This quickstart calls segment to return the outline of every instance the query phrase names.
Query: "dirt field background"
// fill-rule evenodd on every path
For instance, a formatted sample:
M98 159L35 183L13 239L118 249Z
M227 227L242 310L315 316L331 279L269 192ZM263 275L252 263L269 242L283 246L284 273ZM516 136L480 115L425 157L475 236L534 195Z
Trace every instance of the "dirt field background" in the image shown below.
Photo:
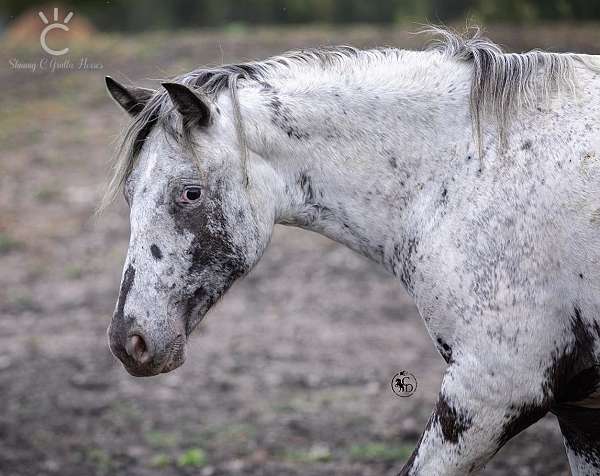
M291 48L330 44L422 46L424 39L400 30L358 28L338 30L313 29L162 33L126 37L100 36L71 46L70 59L76 64L82 56L103 65L102 71L31 72L9 68L9 60L39 61L39 45L1 48L0 151L0 476L85 475L393 475L408 457L430 413L444 368L414 307L395 280L364 259L318 235L280 227L264 259L250 275L232 289L193 335L187 364L173 373L150 379L131 378L109 353L105 333L115 303L128 234L128 213L121 200L96 221L93 216L108 169L114 140L126 121L104 92L103 75L155 86L148 78L168 77L207 64L263 57ZM562 475L569 474L555 417L548 417L509 443L486 469L484 475ZM600 53L600 28L563 25L528 29L490 28L491 37L515 50L539 47ZM416 375L420 387L412 398L397 398L388 386L393 375L404 368Z

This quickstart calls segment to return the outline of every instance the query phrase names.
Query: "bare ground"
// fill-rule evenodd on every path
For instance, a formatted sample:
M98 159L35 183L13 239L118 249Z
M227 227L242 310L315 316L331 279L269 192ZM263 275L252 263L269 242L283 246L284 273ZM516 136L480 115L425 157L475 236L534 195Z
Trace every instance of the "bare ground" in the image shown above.
M104 65L101 71L18 72L8 66L9 58L35 62L41 57L37 47L2 48L0 142L0 476L81 475L393 475L409 455L430 413L444 368L412 303L394 279L355 254L321 237L292 229L279 228L265 257L252 274L233 288L194 334L186 365L173 373L150 379L131 378L108 352L105 333L115 301L128 234L127 211L120 202L98 219L92 217L107 171L113 141L125 119L105 96L102 75L136 79L168 77L202 64L261 57L289 48L338 43L417 46L423 41L402 31L357 28L350 30L320 30L316 29L162 33L134 37L98 36L92 42L73 45L70 55L76 63L82 55ZM484 471L486 475L560 475L569 474L556 421L551 415L510 442ZM516 49L541 46L598 53L599 28L567 26L534 29L495 28L491 36ZM388 386L393 375L400 369L408 369L418 378L419 389L411 398L397 398Z

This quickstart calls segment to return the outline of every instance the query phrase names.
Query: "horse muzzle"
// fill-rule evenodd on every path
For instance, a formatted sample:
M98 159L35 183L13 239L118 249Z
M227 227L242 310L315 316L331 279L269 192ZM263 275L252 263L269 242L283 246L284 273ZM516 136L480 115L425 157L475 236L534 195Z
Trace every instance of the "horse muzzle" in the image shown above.
M113 321L108 330L109 343L111 351L122 363L125 368L133 377L147 377L169 372L181 366L185 360L186 336L182 333L178 333L171 337L163 336L157 339L139 329L124 330L122 326Z

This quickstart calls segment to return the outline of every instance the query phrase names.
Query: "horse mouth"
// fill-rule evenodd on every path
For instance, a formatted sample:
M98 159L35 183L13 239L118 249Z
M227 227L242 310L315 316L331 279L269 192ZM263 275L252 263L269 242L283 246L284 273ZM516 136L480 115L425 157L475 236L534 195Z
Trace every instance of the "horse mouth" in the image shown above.
M126 370L131 376L136 377L151 377L159 375L168 373L182 366L185 361L185 357L182 356L177 358L170 358L162 365L158 367L148 368L144 368L132 367L124 366Z
M169 352L168 356L159 372L160 373L168 373L176 369L182 365L185 361L185 352L186 340L183 335L179 335L175 340Z
M165 374L170 372L180 367L185 362L185 358L180 360L173 360L160 371L161 374Z

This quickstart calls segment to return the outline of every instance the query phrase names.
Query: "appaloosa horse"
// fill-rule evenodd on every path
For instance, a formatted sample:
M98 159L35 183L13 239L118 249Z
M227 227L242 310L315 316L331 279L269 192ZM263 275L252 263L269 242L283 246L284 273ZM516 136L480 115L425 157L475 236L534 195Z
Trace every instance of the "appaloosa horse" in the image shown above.
M413 298L441 355L448 364L436 406L413 455L400 473L404 475L462 475L475 473L512 437L551 411L557 415L574 475L600 475L600 58L586 55L542 53L507 54L477 33L467 38L439 29L442 40L427 51L384 49L363 51L347 47L299 51L261 61L193 71L165 84L158 91L126 87L107 77L109 94L133 117L110 189L109 199L122 184L130 210L131 234L119 298L109 331L111 349L133 376L148 376L173 370L184 362L186 340L201 319L237 278L247 274L262 256L276 223L297 226L319 232L378 262L398 277Z

